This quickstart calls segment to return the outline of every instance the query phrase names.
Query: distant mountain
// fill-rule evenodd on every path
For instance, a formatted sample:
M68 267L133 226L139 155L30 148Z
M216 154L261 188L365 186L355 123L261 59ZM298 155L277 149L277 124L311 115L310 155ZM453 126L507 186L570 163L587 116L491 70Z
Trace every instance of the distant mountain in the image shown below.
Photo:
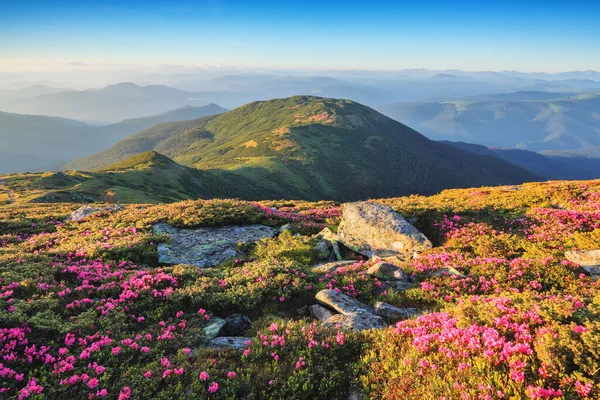
M62 93L60 92L70 91L70 89L60 88L56 88L45 85L34 85L27 87L23 88L9 89L0 89L0 97L13 98L26 98L49 94Z
M381 107L381 112L418 130L430 138L437 140L466 141L494 147L511 148L519 148L536 151L549 150L575 149L600 146L600 94L586 93L562 99L538 101L534 100L512 101L493 100L471 101L466 100L423 103L399 103ZM514 98L532 96L527 94L523 95L511 94Z
M227 102L237 98L237 94L222 92L188 92L161 85L139 86L132 83L121 83L98 89L91 89L80 91L63 91L55 93L43 94L31 97L5 96L0 95L0 110L16 113L59 116L84 121L88 121L96 123L109 123L142 116L152 116L170 109L174 109L186 106L201 106L219 101L224 98Z
M495 157L479 156L429 140L415 131L365 106L351 101L307 96L296 97L251 103L224 114L185 122L161 124L137 133L105 151L69 164L69 167L84 170L98 170L142 152L154 151L166 155L176 162L205 171L224 180L248 187L249 191L239 191L235 197L252 198L292 198L349 200L402 195L413 193L434 193L446 188L522 182L542 179Z
M15 114L0 112L0 149L2 156L0 163L0 173L23 172L27 171L31 172L49 170L56 170L74 157L82 157L104 149L133 133L165 121L179 121L222 113L227 110L213 104L201 107L186 107L150 117L126 120L119 123L105 126L94 126L68 119L53 117Z
M496 157L501 159L509 163L524 169L536 175L552 180L587 179L595 179L600 178L600 154L595 158L591 157L586 159L575 154L565 154L561 157L557 156L545 155L530 151L517 149L509 149L489 148L481 145L459 142L441 141L443 143L475 154Z

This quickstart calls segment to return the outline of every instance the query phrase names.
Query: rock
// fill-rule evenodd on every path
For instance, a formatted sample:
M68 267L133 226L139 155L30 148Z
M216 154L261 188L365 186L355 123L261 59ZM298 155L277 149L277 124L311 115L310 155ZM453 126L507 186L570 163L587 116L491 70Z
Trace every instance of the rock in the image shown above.
M309 307L309 310L312 315L323 323L325 321L334 315L331 311L324 307L320 305L316 304Z
M403 281L407 282L408 278L402 269L393 264L385 262L379 262L367 270L367 274L374 276L382 280L387 281L395 280L398 281Z
M430 273L431 276L455 276L459 278L463 278L466 276L465 275L461 273L455 268L450 266L451 267L440 268L442 269L432 270Z
M352 250L368 257L381 257L398 256L405 258L412 256L414 252L421 252L431 248L432 244L425 236L405 220L401 215L394 211L391 207L371 202L358 202L345 204L340 225L338 231L339 241Z
M79 221L87 217L87 216L96 214L104 212L112 213L120 211L124 208L122 205L112 205L110 206L99 207L89 206L83 206L79 208L68 216L67 219L69 221Z
M329 241L335 240L337 242L338 238L337 234L333 232L330 228L326 227L315 236L318 238L323 239Z
M569 251L565 252L565 257L570 261L580 265L585 271L589 273L592 277L597 279L597 276L600 275L600 249L596 250L591 250Z
M339 241L332 240L331 243L333 251L337 260L343 260L343 256L342 256L338 242Z
M334 290L320 290L316 296L316 300L344 315L350 315L365 312L372 313L373 310L367 305L356 299Z
M234 314L227 317L224 322L226 322L219 332L219 336L239 336L243 334L252 327L252 322L248 316L238 314Z
M383 281L382 284L382 289L387 290L403 291L412 288L416 286L408 282L400 281Z
M411 318L420 314L420 312L415 308L399 308L383 302L376 302L373 307L376 314L389 319L396 321Z
M292 231L292 225L289 223L283 225L279 228L278 233L280 234L287 231L291 233Z
M156 235L165 234L172 239L170 243L162 243L158 245L158 251L159 263L168 264L189 264L204 268L218 265L230 259L242 255L237 245L254 243L265 237L273 237L276 233L275 229L267 226L259 225L216 227L210 227L195 229L181 229L173 227L165 223L160 223L153 226L153 230Z
M374 329L380 329L388 326L382 318L369 312L361 312L359 313L349 315L339 314L334 315L321 324L321 328L333 328L338 327L358 331Z
M315 247L314 249L318 260L327 260L330 258L331 252L331 244L327 241L325 240L321 240Z
M358 388L354 387L352 387L349 389L348 396L348 400L363 400L364 398L363 392Z
M207 340L210 340L220 335L221 330L226 323L226 321L218 317L214 317L210 319L211 323L207 325L202 328L204 335Z
M322 263L315 265L312 269L313 272L322 273L331 273L340 267L350 265L356 262L356 261L347 260L345 261L335 261Z
M231 348L241 350L247 348L252 339L251 337L218 337L209 341L207 344L208 347L221 348Z

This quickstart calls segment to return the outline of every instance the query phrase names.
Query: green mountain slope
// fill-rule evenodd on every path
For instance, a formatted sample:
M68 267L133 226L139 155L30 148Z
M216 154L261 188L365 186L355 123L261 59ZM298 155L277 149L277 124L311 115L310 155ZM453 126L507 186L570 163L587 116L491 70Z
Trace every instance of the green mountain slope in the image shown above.
M600 146L600 95L589 93L566 98L536 101L471 100L467 101L450 101L427 103L399 103L381 107L381 112L418 130L429 137L436 140L464 141L488 146L508 148L520 148L534 151L576 149Z
M0 173L48 171L60 169L64 164L75 157L87 156L110 146L135 132L166 121L182 121L221 113L227 110L214 104L200 107L185 107L154 116L127 120L114 124L102 126L93 126L77 121L63 118L33 115L16 114L0 112ZM75 169L67 165L66 169Z
M251 103L224 114L185 122L161 124L138 133L118 143L110 149L79 161L74 165L83 170L98 170L139 153L153 150L169 157L178 163L209 172L215 177L234 182L251 182L252 190L236 196L248 198L290 198L352 200L361 198L395 196L413 193L434 193L446 188L515 183L540 179L534 175L493 157L475 155L428 139L411 129L367 107L351 101L305 96Z

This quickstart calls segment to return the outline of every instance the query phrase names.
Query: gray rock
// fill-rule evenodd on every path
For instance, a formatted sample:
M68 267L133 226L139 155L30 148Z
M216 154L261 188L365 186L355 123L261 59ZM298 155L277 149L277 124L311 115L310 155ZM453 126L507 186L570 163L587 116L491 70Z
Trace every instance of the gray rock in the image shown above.
M333 232L330 228L326 227L315 236L318 238L323 239L329 241L333 240L337 241L339 239L338 238L337 234Z
M316 296L316 300L344 315L350 315L363 312L372 313L372 308L356 299L334 290L320 290Z
M112 213L120 211L124 208L122 205L112 205L108 206L101 207L95 206L83 206L79 208L68 216L67 219L69 221L78 221L82 220L88 216L104 212Z
M261 225L214 227L210 227L194 229L181 229L173 227L165 223L160 223L153 226L154 233L158 235L165 234L171 238L171 243L162 243L158 245L158 251L159 263L168 264L189 264L204 268L218 265L232 258L242 255L238 248L238 244L247 244L254 243L263 238L272 237L276 234L276 229Z
M406 258L412 256L414 252L421 252L429 249L433 246L427 238L390 207L372 202L358 202L345 204L338 232L339 241L352 250L368 257L381 257L398 256Z
M248 347L249 343L253 340L249 337L218 337L209 341L207 344L208 347L221 348L230 348L242 350Z
M365 397L361 389L355 387L351 387L348 394L348 400L363 400Z
M225 323L219 332L219 336L239 336L243 334L252 327L252 322L248 316L238 314L234 314L225 318Z
M279 228L278 233L280 234L287 231L291 233L292 229L292 225L289 223L283 225Z
M398 281L409 281L407 276L402 269L393 264L384 262L377 263L367 270L367 274L374 276L382 280L387 281L395 280Z
M315 265L312 269L313 272L322 273L331 273L337 269L337 268L353 264L355 261L348 260L346 261L335 261L322 263Z
M321 324L321 328L333 328L338 327L356 331L360 331L374 329L381 329L388 326L382 318L369 312L359 312L359 313L348 315L338 314L334 315Z
M333 251L337 260L339 260L339 261L343 259L343 257L341 253L338 241L332 240L331 243Z
M218 336L219 336L221 329L226 325L226 321L218 317L214 317L210 319L211 323L207 325L202 328L204 335L207 340L210 340Z
M383 282L382 283L382 288L385 290L406 291L405 290L415 287L415 285L411 284L412 283L401 281L385 281Z
M570 261L580 265L587 273L589 273L594 281L597 280L600 273L600 249L596 250L591 250L569 251L565 252L565 257Z
M335 314L331 312L331 311L324 307L320 305L313 305L309 307L310 313L316 318L322 322L323 322L330 318Z
M331 245L329 242L325 240L321 240L315 247L314 249L318 260L327 260L330 258L331 252Z
M451 267L440 268L442 269L432 270L430 273L431 276L454 276L459 278L463 278L466 276L465 275L461 273L455 268L450 266Z
M411 318L416 316L421 313L415 308L399 308L383 302L376 302L373 307L376 314L389 319L396 321Z

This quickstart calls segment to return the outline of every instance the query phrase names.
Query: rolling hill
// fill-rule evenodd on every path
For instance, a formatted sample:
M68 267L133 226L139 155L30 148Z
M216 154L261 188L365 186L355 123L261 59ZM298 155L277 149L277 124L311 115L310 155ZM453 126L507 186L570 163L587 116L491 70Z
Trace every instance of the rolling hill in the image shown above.
M475 155L428 139L417 132L365 106L351 101L307 96L296 97L251 103L220 115L189 121L160 124L135 134L107 150L69 164L69 168L88 171L101 169L140 153L154 151L164 155L180 164L208 172L212 175L233 182L250 182L253 188L243 194L243 198L289 198L349 200L417 193L434 193L446 188L522 182L542 179L537 176L494 157Z
M48 171L60 169L62 165L76 157L88 155L106 148L133 133L165 121L181 121L221 113L227 110L213 104L201 107L185 107L154 116L127 120L114 124L103 126L93 126L78 121L55 117L16 114L0 112L0 173Z
M577 149L600 146L600 94L587 93L566 98L559 97L553 100L467 100L424 103L399 103L381 107L380 111L390 117L403 122L433 139L438 140L463 141L494 147L527 149L532 151ZM546 95L530 93L514 94L505 97L509 99L530 98L542 98Z

